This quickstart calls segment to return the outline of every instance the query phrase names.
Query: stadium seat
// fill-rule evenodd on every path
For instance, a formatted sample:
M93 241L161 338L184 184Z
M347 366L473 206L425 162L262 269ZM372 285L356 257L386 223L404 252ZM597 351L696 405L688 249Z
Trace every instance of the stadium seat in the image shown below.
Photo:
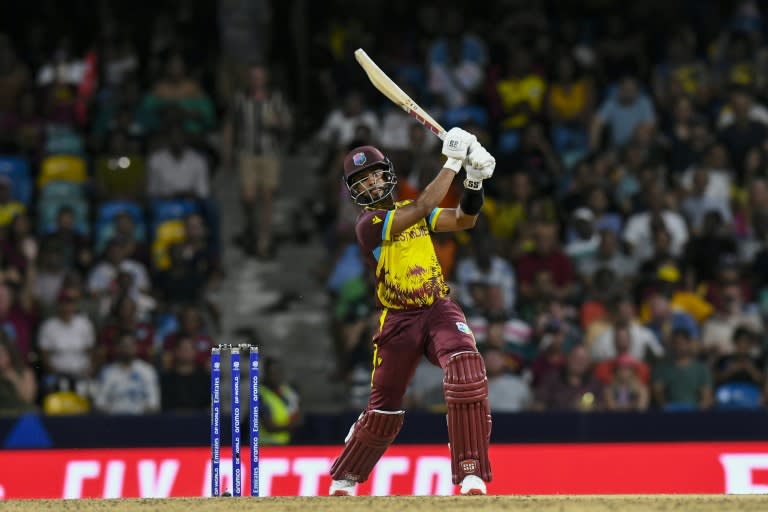
M82 396L72 391L57 391L46 395L43 400L43 412L47 415L70 415L85 414L90 411L90 404L88 400Z
M48 129L45 146L45 153L49 155L65 155L82 156L84 153L84 144L81 136L67 126L59 125L54 125Z
M115 199L120 198L139 198L143 196L146 174L145 161L143 157L136 155L127 155L120 157L102 157L97 159L94 164L94 180L96 188L104 197Z
M761 393L759 388L753 384L736 382L722 385L717 388L715 392L715 404L718 409L754 409L761 408Z
M32 191L33 185L30 170L29 162L22 158L11 156L0 156L0 174L10 177L12 199L23 203L29 205L32 198Z
M79 200L85 200L85 196L82 185L74 182L57 180L49 182L41 189L40 196L40 201L56 201Z
M86 167L85 161L81 158L69 155L54 155L44 159L41 166L41 171L38 180L38 187L42 188L50 182L55 181L68 181L82 184L87 180Z
M163 223L170 220L176 220L181 219L192 213L199 213L199 207L194 201L185 199L163 199L152 201L150 210L152 229L153 233L156 233L159 226Z

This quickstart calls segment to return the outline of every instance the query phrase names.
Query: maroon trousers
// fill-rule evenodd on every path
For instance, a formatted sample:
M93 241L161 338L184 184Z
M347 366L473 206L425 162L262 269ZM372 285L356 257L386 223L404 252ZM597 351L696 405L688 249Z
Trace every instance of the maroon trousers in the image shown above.
M475 339L467 325L464 314L458 305L450 299L444 298L436 301L431 307L417 310L384 310L380 316L379 330L374 337L374 365L371 382L372 386L368 409L395 411L402 408L402 399L420 361L423 355L432 363L445 369L448 358L454 353L468 351L476 351Z

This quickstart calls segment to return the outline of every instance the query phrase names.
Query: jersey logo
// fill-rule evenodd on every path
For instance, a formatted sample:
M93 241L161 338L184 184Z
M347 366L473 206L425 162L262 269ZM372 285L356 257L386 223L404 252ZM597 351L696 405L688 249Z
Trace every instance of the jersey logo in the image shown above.
M463 333L471 335L472 334L471 330L467 324L463 322L456 322L456 326L459 331Z
M374 216L372 219L372 224L377 224L382 222L382 219L377 216Z

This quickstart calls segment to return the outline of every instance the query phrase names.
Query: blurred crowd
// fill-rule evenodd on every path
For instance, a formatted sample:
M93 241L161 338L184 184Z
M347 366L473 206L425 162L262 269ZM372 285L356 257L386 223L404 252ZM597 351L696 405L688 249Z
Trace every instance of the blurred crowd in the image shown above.
M381 147L394 163L399 179L397 198L414 198L441 166L439 141L370 86L352 58L354 48L363 47L396 82L445 127L461 126L473 132L498 160L495 175L486 185L486 201L477 227L468 233L434 235L435 247L454 298L462 305L487 366L492 410L683 410L763 407L766 395L766 340L764 324L768 316L768 57L764 8L757 2L651 2L607 10L601 2L568 3L513 0L463 9L455 3L425 4L411 11L401 2L388 3L386 18L409 23L373 24L384 7L374 2L367 15L332 18L316 44L318 93L329 109L319 117L315 140L329 150L318 171L325 178L325 193L316 210L324 226L329 262L323 281L332 299L331 322L339 377L351 384L355 406L364 403L370 365L370 338L376 327L371 276L364 267L352 231L356 212L339 180L340 160L351 147L370 143ZM417 369L406 406L442 410L442 372L426 363ZM461 175L442 206L456 206L461 192Z
M156 11L144 42L137 38L135 20L126 22L120 12L76 12L81 6L48 6L47 17L82 15L84 26L96 18L95 30L87 35L46 21L44 16L19 19L26 31L0 35L0 353L0 412L8 415L37 410L49 414L103 413L138 414L167 410L206 409L209 401L208 357L219 326L219 307L208 297L221 276L218 208L211 196L210 178L218 163L212 139L218 127L218 107L203 83L208 44L215 35L194 39L183 35L193 21L174 11Z

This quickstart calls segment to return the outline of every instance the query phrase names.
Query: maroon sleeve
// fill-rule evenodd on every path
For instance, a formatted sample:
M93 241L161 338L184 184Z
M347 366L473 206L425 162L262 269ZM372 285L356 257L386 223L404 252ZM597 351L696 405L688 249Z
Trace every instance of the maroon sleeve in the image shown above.
M381 245L383 238L384 229L388 211L384 210L375 210L365 209L358 217L355 229L357 239L361 249L365 253L369 253Z

